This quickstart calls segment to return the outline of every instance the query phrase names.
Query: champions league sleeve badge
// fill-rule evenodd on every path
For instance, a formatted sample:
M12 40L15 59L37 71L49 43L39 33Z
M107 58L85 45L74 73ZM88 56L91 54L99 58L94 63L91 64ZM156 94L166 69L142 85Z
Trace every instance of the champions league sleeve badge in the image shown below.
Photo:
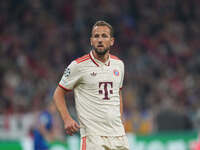
M70 75L70 68L66 68L64 72L64 76L67 77Z

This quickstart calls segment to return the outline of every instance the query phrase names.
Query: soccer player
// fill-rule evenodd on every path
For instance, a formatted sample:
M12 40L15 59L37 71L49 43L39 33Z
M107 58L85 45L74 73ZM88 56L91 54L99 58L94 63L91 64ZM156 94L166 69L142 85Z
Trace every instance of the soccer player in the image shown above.
M47 109L40 113L36 122L36 126L33 132L34 150L48 150L49 148L49 142L53 140L54 138L54 133L53 118L53 114L56 113L56 108L54 103L52 102L48 104Z
M71 62L71 63L66 69L58 86L55 91L54 96L54 100L58 110L59 111L64 122L65 129L67 134L72 135L80 129L81 139L81 150L127 150L129 149L127 137L126 137L122 120L122 95L121 90L123 82L124 74L124 65L122 61L115 56L110 54L110 48L114 43L113 30L111 25L104 21L97 21L93 26L90 39L92 50L87 54ZM65 103L65 99L64 97L67 92L73 90L74 90L75 98L75 104L78 117L79 121L79 124L73 120L69 113Z

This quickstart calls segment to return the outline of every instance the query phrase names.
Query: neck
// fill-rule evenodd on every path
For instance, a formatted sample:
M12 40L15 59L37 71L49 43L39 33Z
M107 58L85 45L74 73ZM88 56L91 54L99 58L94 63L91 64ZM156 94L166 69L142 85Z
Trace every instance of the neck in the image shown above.
M109 52L108 52L104 55L99 55L93 50L92 49L93 56L98 60L104 63L108 60L109 56Z

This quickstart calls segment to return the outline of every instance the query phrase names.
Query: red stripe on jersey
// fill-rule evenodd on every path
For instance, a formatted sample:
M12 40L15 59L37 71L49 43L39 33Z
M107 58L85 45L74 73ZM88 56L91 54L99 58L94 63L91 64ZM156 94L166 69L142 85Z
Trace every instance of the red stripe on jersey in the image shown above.
M118 60L120 60L118 57L110 54L110 58Z
M99 67L99 66L91 56L89 53L90 58L93 62L95 64Z
M82 150L86 150L86 137L83 137L82 140Z
M58 84L59 86L60 87L64 89L64 90L69 92L73 90L71 90L66 88L60 84Z
M75 61L78 63L79 63L88 58L89 58L89 54L87 54L81 57L76 59Z
M79 59L84 59L90 55L88 54L85 55L78 58Z
M85 59L78 61L75 62L80 63L89 59L91 58L86 58Z

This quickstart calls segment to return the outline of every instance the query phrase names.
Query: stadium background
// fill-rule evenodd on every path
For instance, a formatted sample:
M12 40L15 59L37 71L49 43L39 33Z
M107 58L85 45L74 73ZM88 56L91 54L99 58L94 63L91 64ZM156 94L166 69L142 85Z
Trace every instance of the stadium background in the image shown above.
M153 0L149 1L143 0L68 0L19 0L15 1L9 0L1 0L0 3L0 149L22 149L22 147L30 147L31 139L31 130L34 126L35 115L40 111L44 109L45 105L51 100L53 92L67 64L74 59L90 51L89 39L92 25L98 20L104 20L109 22L114 28L116 41L111 53L121 58L125 64L125 78L123 91L124 99L124 108L125 128L132 142L131 143L140 150L152 149L167 150L183 150L190 149L184 147L191 147L191 141L196 141L200 123L200 40L200 0ZM58 140L53 143L67 144L68 150L70 145L77 146L78 135L70 139L65 136L60 118L56 116L57 135ZM69 94L69 109L75 119L76 117L74 107L73 94Z

